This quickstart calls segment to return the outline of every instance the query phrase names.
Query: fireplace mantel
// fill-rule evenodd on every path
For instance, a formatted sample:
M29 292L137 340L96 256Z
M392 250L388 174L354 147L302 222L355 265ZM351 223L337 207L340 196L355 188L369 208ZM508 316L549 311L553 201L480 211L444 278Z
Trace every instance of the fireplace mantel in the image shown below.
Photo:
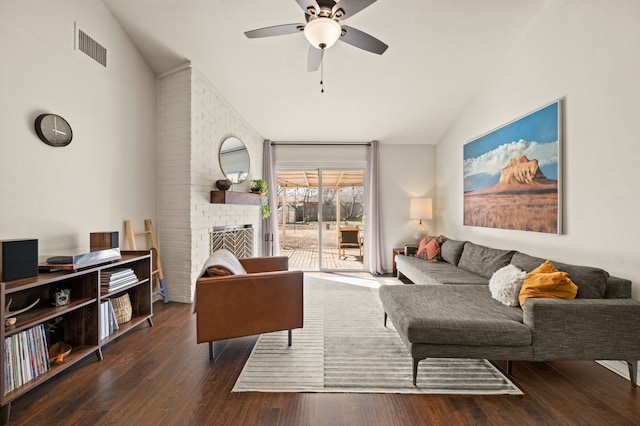
M212 190L210 196L210 203L219 204L233 204L256 205L261 205L262 201L261 195L257 193L246 192L224 191L218 191Z

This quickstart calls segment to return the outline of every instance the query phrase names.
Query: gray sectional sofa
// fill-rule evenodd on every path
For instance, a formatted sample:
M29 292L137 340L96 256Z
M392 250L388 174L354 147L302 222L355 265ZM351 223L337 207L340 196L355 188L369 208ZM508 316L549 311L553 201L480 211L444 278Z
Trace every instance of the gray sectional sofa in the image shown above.
M599 268L566 264L552 261L557 269L566 273L578 287L576 299L527 299L523 307L508 306L492 298L488 285L493 273L509 263L528 273L546 260L514 251L494 249L469 242L446 239L441 245L441 260L434 262L412 256L397 255L396 260L399 276L405 276L417 285L389 285L380 287L379 294L383 305L385 322L390 319L413 359L413 380L415 385L419 360L430 358L483 358L508 361L507 373L511 373L511 360L545 361L554 360L623 360L628 363L632 386L636 386L638 361L640 357L640 302L631 299L631 281L613 276Z

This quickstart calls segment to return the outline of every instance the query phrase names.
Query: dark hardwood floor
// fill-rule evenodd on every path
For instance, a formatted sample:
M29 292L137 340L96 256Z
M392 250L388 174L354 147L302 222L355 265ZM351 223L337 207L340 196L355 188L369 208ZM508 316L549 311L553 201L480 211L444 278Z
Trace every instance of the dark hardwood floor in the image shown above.
M458 396L436 395L274 393L234 393L230 392L255 342L255 337L233 339L216 343L217 359L213 364L208 359L208 345L195 343L195 318L191 305L155 303L154 308L154 326L143 325L105 347L103 362L91 357L13 402L10 424L51 425L409 425L640 425L640 397L638 388L632 388L627 380L593 362L557 362L543 363L515 362L512 379L524 392L524 396Z

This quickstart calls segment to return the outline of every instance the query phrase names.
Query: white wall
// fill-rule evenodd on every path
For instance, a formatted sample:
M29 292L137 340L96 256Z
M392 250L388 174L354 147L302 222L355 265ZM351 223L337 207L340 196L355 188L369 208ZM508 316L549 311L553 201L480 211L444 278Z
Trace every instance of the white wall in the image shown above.
M0 71L0 221L0 239L38 238L40 255L58 254L67 249L89 249L89 232L120 231L123 243L123 221L130 218L141 226L145 218L155 219L157 201L156 190L155 106L156 92L154 75L101 0L35 1L3 0L0 4L0 49L2 56ZM57 113L69 121L74 133L73 141L67 147L53 148L40 141L33 130L34 119L43 112ZM106 69L81 52L74 50L74 20L87 33L108 49Z
M568 262L602 267L614 275L630 279L634 282L634 298L640 299L640 272L638 268L640 229L637 218L640 205L637 188L640 147L637 125L640 108L640 55L640 3L635 0L555 0L547 2L543 11L526 30L525 34L496 66L495 73L478 90L437 148L437 199L436 203L438 231L453 238L469 240L495 247L516 249L536 256ZM558 98L565 99L564 116L564 236L462 226L462 145L480 135Z
M381 144L379 148L380 166L380 188L382 231L384 250L384 259L387 273L392 271L392 249L415 243L413 235L418 225L418 221L409 219L409 207L411 198L420 197L430 197L434 199L433 203L434 213L438 208L438 203L435 199L436 195L436 147L432 145L423 145ZM426 231L431 235L436 234L436 223L435 219L422 221Z
M213 85L196 68L186 67L159 77L159 154L158 158L160 235L159 244L169 299L173 301L188 303L192 302L195 281L210 253L210 230L218 226L251 224L254 229L254 253L258 256L261 245L261 221L259 206L210 204L210 191L215 189L215 181L225 178L217 158L222 141L231 136L237 137L245 143L250 157L250 169L248 179L243 183L234 185L232 190L248 192L250 179L262 178L262 139L235 111L219 94Z

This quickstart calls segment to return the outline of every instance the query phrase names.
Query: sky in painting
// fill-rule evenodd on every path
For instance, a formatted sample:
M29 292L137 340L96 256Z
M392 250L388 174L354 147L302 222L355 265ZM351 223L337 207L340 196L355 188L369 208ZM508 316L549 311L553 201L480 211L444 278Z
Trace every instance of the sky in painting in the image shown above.
M530 160L537 159L541 170L548 179L558 180L558 154L559 150L558 141L558 115L559 101L549 105L493 131L466 144L463 149L464 161L464 192L492 186L498 182L501 169L506 166L510 159L524 155Z

